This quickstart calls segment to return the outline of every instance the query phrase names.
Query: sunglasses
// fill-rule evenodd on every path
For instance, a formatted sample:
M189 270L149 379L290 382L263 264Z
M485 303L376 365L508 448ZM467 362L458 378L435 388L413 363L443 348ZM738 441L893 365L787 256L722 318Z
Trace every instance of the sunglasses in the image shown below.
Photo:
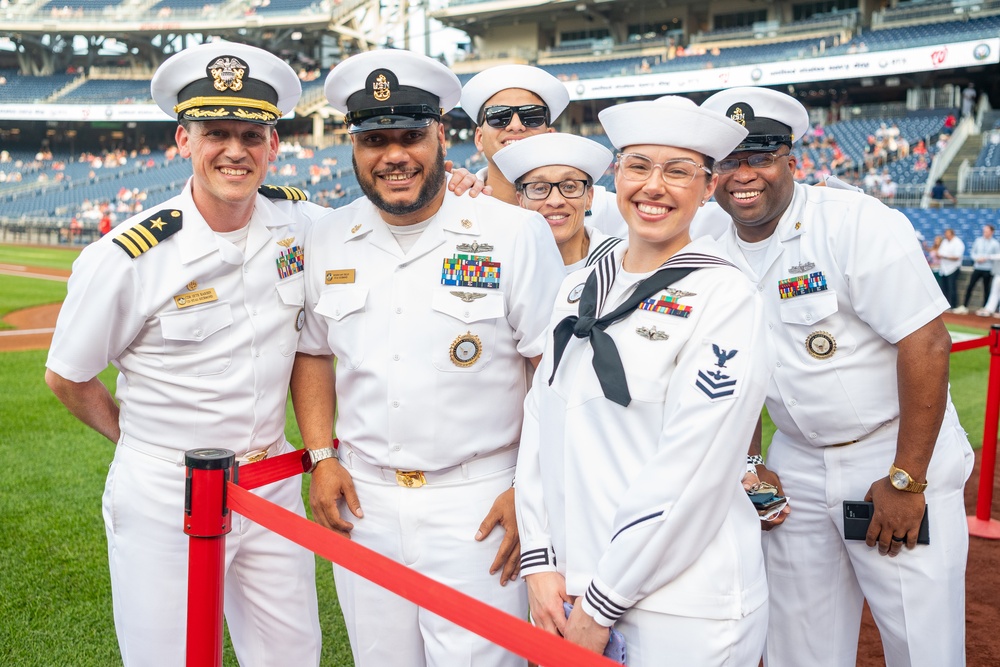
M486 124L491 127L501 129L507 127L516 113L522 125L528 128L536 128L549 123L549 112L547 107L543 105L530 105L514 106L498 105L484 108L483 118Z

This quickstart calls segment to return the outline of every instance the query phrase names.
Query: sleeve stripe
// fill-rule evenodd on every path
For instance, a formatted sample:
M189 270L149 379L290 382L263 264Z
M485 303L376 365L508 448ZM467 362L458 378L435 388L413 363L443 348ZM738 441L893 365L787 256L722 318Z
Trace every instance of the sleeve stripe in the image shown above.
M140 252L144 252L150 248L149 244L144 240L142 236L135 231L133 227L124 231L123 234L130 238L139 249L140 247Z
M596 611L609 620L613 622L618 620L628 609L614 603L604 595L598 591L592 582L584 595L587 601Z
M154 235L148 230L140 224L133 227L128 231L134 231L140 233L147 242L150 247L157 245L158 241Z
M641 517L629 523L616 532L611 541L613 541L624 531L637 525L638 524L661 516L664 512L662 510L657 512Z
M113 239L115 243L121 247L134 258L139 256L143 252L123 233L118 235Z
M549 565L548 549L544 548L539 548L522 553L520 561L522 568L529 567L533 567Z

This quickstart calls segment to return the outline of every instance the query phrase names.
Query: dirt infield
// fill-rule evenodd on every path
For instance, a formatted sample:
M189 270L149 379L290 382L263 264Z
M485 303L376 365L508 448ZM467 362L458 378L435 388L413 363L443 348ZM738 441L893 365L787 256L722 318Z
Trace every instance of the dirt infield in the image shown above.
M967 577L967 614L966 621L968 666L1000 665L1000 635L995 630L1000 627L1000 607L997 603L997 597L1000 592L1000 541L991 541L972 537L970 543ZM20 310L9 314L2 320L16 329L0 331L0 352L20 350L45 349L51 344L52 332L61 303ZM857 662L858 667L882 667L885 663L877 629L866 607L863 622ZM31 267L11 267L4 265L0 272L24 276L35 274L46 277L67 279L69 271ZM995 324L1000 325L1000 319L983 318L972 315L959 316L948 313L944 316L947 323L982 328ZM967 485L965 493L967 512L974 516L978 492L980 457L977 451L976 467ZM994 484L992 517L1000 519L1000 474ZM983 434L971 434L971 439L978 444Z

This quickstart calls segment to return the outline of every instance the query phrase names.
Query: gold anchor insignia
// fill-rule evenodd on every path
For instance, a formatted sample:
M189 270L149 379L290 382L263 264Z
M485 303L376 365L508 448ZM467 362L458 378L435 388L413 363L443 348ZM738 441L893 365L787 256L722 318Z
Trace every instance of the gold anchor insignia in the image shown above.
M351 233L353 234L357 232L361 227L361 223L357 224L351 228Z
M390 85L385 75L381 74L380 73L373 83L373 95L376 100L381 101L385 101L389 99L391 95Z
M291 237L277 241L278 244L288 249L295 241L294 237Z
M159 217L150 221L150 227L159 231L167 224Z
M734 121L740 124L745 126L745 115L743 110L739 106L731 112L730 118Z
M452 291L449 293L461 299L463 302L470 303L487 295L483 293L477 293L457 291Z
M213 78L213 87L222 93L228 89L238 93L243 87L243 77L247 70L247 65L236 58L228 56L224 56L219 58L209 66L209 71Z
M801 228L802 223L800 222L796 222L793 229L798 230Z
M467 219L462 219L460 223L461 225L464 229L468 229L472 227L472 221Z

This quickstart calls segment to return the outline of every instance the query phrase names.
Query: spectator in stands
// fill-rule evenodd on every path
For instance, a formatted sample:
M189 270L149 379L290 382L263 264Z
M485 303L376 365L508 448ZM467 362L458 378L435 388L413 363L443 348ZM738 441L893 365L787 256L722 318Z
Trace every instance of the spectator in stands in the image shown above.
M939 248L940 272L943 292L951 308L955 309L958 305L957 284L960 269L965 251L965 244L955 233L952 228L947 228L944 232L944 240Z
M933 207L943 207L945 204L945 200L947 200L954 204L957 201L944 184L943 180L939 178L936 180L931 192L931 198L930 202Z
M916 172L924 172L929 168L929 164L925 155L921 154L922 155L918 155L913 163L913 170Z
M963 118L968 117L972 117L978 92L970 81L962 92L962 109L961 113Z
M734 152L714 165L720 178L714 195L734 221L722 239L732 261L758 284L777 362L767 394L766 407L777 428L764 462L757 441L749 453L758 478L772 483L789 498L790 511L764 535L770 610L765 663L773 667L842 667L854 663L865 599L878 622L887 665L965 665L965 575L969 534L962 491L975 459L948 394L949 335L940 314L948 307L920 256L912 225L902 213L860 194L793 183L790 147L809 115L793 97L762 87L727 89L706 99L704 107L745 117L749 136ZM874 503L865 543L845 539L842 502L867 498ZM933 535L929 545L917 545L923 515L929 511Z
M985 317L987 316L1000 317L998 310L1000 307L1000 254L992 255L992 265L991 270L992 276L990 293L986 302L983 308L976 311L976 315Z
M949 113L945 118L942 129L941 134L950 136L954 131L957 124L957 120L954 114Z
M891 204L897 194L898 186L889 173L888 169L885 169L883 173L879 189L879 196L886 204Z
M880 188L881 180L875 168L870 166L863 180L863 188L866 193L873 196L877 196Z
M302 321L302 241L310 218L326 212L304 201L272 201L257 192L279 145L274 124L299 101L300 85L289 65L262 49L226 42L207 42L172 55L158 68L151 82L152 97L163 111L177 119L175 139L193 172L182 194L168 200L154 215L130 218L121 230L91 244L77 259L46 363L46 382L73 415L116 445L103 501L116 627L124 665L184 665L188 540L177 524L185 504L184 450L227 446L246 463L293 450L284 435L287 389ZM321 640L317 607L313 554L266 529L237 517L225 549L225 611L237 658L242 665L319 665ZM304 517L300 478L293 477L253 491L257 495ZM118 405L97 376L112 361L119 371ZM242 89L230 86L240 71ZM289 196L275 187L276 197Z
M939 235L934 238L932 245L928 246L924 245L926 258L934 276L940 288L942 284L940 272L940 247L943 241L943 237Z
M928 153L926 145L924 139L919 139L912 149L912 154L917 155L927 155Z
M984 305L988 298L992 278L993 256L1000 255L1000 242L994 236L994 226L987 224L982 227L982 235L973 242L970 252L973 262L973 272L964 296L963 304L954 310L957 314L966 314L969 310L969 306L973 290L978 283L982 283Z

